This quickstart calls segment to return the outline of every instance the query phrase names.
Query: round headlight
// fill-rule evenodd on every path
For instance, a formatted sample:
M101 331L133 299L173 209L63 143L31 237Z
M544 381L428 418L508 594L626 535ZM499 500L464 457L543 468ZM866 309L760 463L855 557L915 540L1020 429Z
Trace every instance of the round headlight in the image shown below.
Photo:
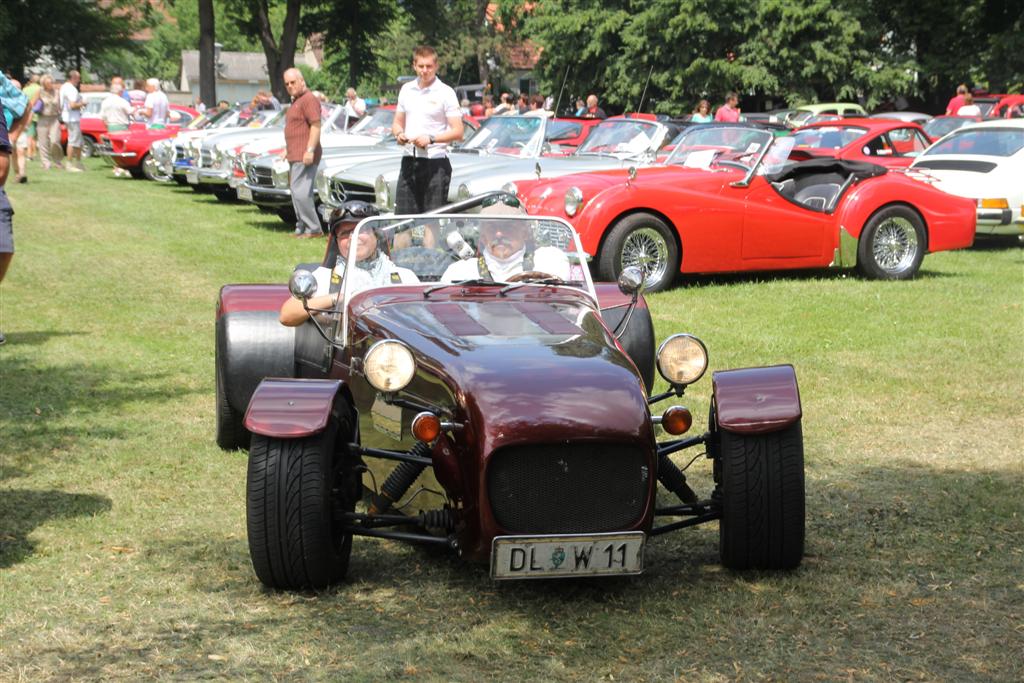
M390 208L391 200L391 195L390 188L383 175L379 175L375 181L375 197L378 207L383 210L386 210Z
M415 363L412 353L406 345L396 340L382 340L371 346L364 358L364 373L371 385L379 391L389 393L399 391L406 387L411 381L415 372Z
M315 187L322 203L329 198L329 180L327 175L322 171L318 171L315 178Z
M462 200L467 199L471 196L470 191L468 187L465 183L461 183L458 188L456 196L457 200Z
M503 191L516 196L518 195L518 189L516 183L511 181L504 184L501 189Z
M701 378L708 366L708 357L706 348L702 341L690 334L677 334L666 339L658 349L657 358L657 367L660 374L672 385L689 385Z
M571 217L576 215L583 201L583 192L577 187L573 186L566 191L564 199L564 209L566 214Z
M281 168L275 165L272 176L274 187L280 189L290 188L290 170L288 169Z

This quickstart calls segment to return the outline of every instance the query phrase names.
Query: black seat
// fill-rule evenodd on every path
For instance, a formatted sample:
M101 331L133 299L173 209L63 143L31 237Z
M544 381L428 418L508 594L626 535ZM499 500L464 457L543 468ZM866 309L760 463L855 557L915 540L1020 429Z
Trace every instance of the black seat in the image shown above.
M832 203L838 194L841 187L840 183L820 183L804 187L797 191L794 196L795 201L808 207L820 210L825 210L832 205Z

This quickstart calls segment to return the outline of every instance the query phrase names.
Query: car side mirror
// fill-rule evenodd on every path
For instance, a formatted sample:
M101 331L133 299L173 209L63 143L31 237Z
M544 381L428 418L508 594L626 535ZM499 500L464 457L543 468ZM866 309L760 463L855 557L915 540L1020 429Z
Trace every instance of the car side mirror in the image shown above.
M621 292L634 297L642 293L645 278L642 269L636 266L627 266L620 274L617 281L618 286Z
M289 280L289 291L294 298L305 301L312 297L317 288L317 283L315 278L310 271L303 269L299 269L294 272Z

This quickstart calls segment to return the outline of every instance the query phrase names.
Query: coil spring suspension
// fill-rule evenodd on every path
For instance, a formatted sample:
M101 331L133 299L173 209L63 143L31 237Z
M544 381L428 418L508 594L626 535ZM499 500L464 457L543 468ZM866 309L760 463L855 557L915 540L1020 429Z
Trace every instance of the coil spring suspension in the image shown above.
M370 514L382 514L390 510L392 505L402 497L425 468L425 464L403 461L398 464L383 483L379 492L373 495L368 510ZM410 449L410 454L422 457L430 457L430 445L425 442L419 441Z
M694 504L698 502L698 498L692 488L688 486L685 475L666 454L660 454L658 462L658 479L666 489L674 493L686 504Z
M421 526L429 530L435 530L452 531L455 527L455 517L452 508L445 507L441 509L422 511L419 514L419 521Z

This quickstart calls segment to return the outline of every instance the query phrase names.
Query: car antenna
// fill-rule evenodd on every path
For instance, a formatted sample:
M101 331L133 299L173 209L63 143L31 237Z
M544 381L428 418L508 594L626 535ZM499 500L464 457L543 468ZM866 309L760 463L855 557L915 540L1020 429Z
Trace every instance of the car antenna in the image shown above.
M559 107L562 96L567 80L567 78L571 64L566 66L566 71L563 77L563 81L555 105L553 112L556 117L558 115Z
M646 79L644 88L641 95L640 102L636 111L638 113L642 111L643 103L646 93L651 77L653 70L654 66L652 63L647 79Z

